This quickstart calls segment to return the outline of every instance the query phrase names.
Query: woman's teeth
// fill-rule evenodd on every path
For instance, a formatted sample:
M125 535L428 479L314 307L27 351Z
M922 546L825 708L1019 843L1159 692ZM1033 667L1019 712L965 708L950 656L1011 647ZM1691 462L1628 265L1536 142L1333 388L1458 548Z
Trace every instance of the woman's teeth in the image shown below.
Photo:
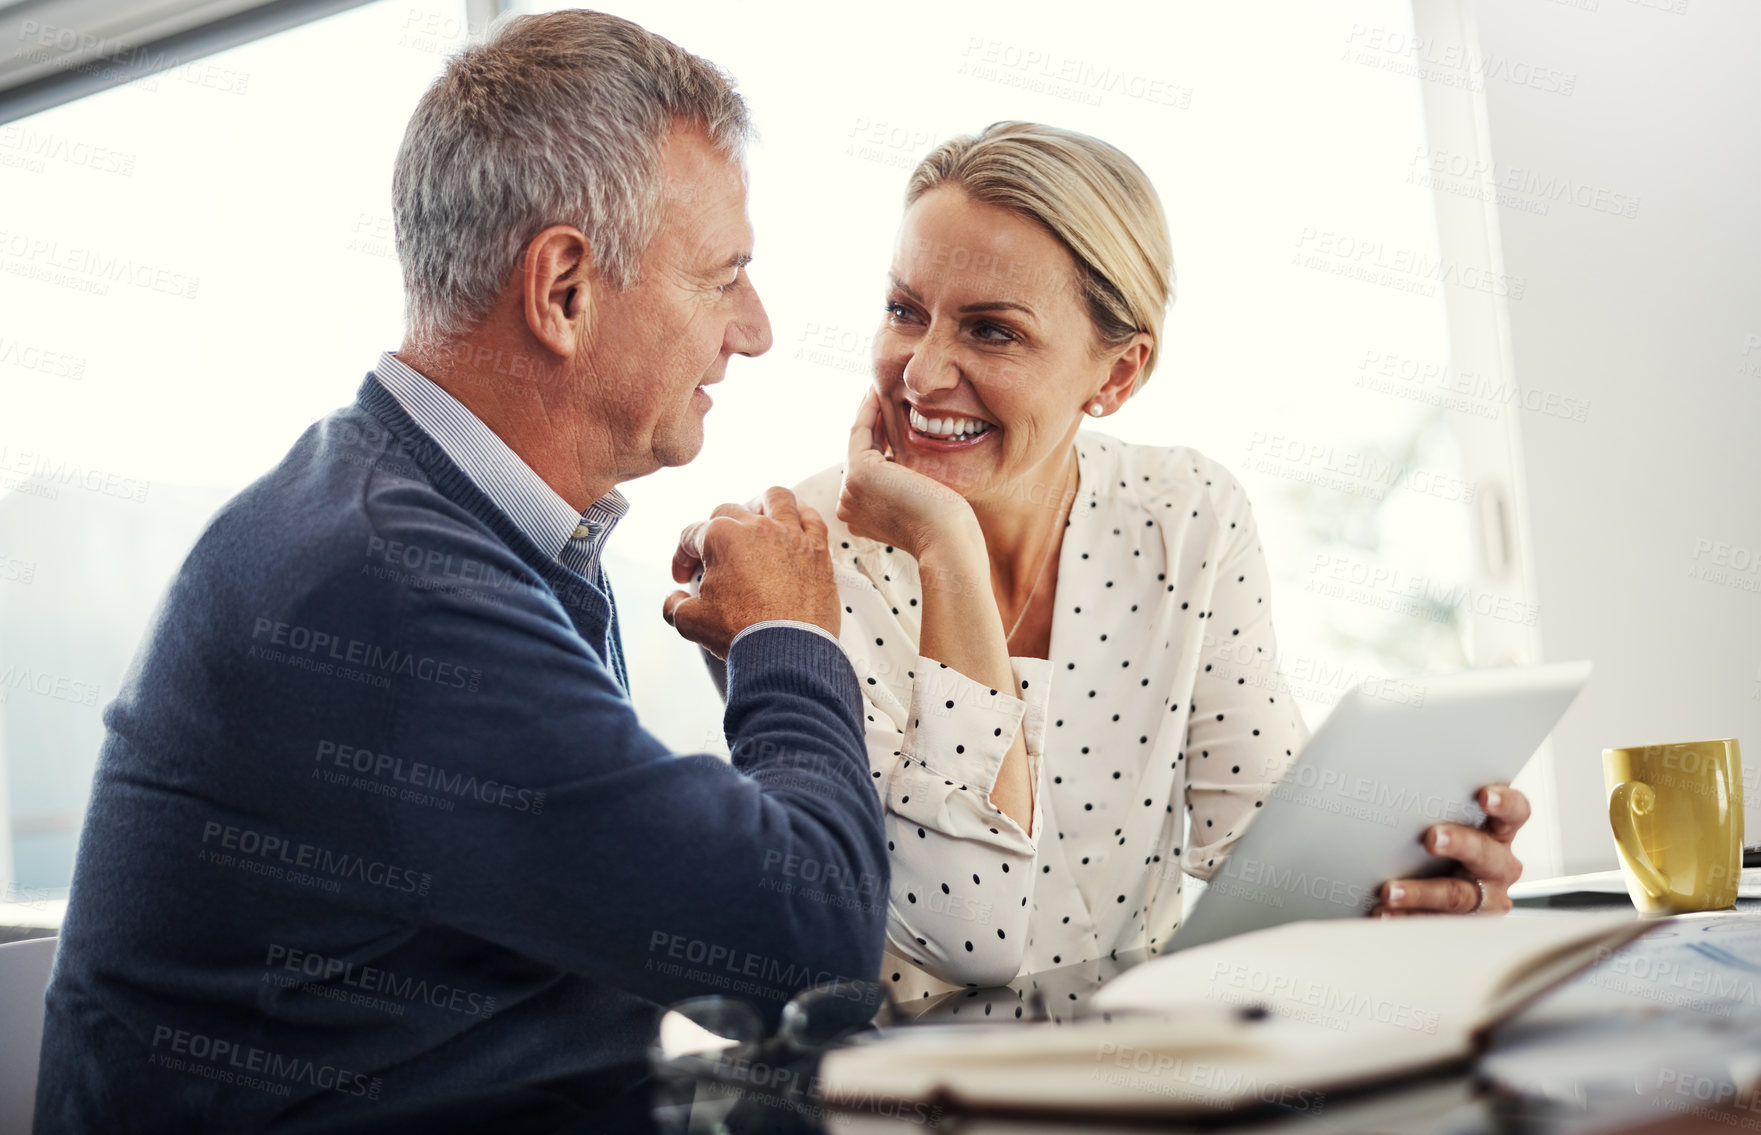
M938 439L947 440L975 437L993 428L990 423L961 417L927 417L913 407L908 407L910 425L921 433Z

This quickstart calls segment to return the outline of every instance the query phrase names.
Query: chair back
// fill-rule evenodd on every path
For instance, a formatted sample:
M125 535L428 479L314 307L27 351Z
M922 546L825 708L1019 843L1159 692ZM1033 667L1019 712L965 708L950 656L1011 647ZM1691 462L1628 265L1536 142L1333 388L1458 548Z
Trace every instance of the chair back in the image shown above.
M59 938L52 936L0 943L0 1132L29 1133L32 1128L41 1043L44 1025L45 995Z

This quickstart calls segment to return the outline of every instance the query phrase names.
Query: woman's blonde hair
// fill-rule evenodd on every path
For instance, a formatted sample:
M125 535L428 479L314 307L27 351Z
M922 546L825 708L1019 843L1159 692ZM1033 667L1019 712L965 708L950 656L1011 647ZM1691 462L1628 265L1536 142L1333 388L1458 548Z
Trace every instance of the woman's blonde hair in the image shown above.
M1134 394L1148 378L1158 358L1165 312L1173 298L1173 265L1167 226L1158 196L1143 170L1118 148L1082 133L1034 123L1002 120L978 134L955 137L936 148L916 168L907 186L906 208L937 186L957 185L978 202L1004 208L1037 222L1061 240L1076 260L1081 295L1103 348L1121 347L1140 331L1152 335L1152 350L1133 388Z

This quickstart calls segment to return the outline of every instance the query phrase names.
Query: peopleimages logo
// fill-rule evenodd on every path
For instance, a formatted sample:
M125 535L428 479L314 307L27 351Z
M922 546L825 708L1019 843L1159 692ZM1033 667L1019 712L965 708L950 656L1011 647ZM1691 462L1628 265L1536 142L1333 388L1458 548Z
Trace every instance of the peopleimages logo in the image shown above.
M1268 997L1276 1001L1280 1015L1291 1016L1340 1031L1349 1030L1349 1019L1354 1017L1380 1024L1435 1035L1442 1021L1438 1011L1385 997L1368 990L1346 988L1298 973L1280 972L1241 962L1220 960L1213 964L1210 997L1234 1004L1263 1004Z
M0 336L0 363L58 378L65 378L76 381L83 379L87 363L86 358L44 349L36 345Z
M10 474L43 482L50 485L73 487L127 501L142 502L146 500L150 486L148 482L57 458L33 450L18 450L0 443L0 474Z
M1172 1052L1106 1041L1101 1043L1095 1055L1096 1066L1089 1077L1119 1087L1177 1099L1187 1099L1215 1106L1256 1100L1290 1111L1317 1115L1325 1104L1325 1093L1252 1076L1227 1064L1192 1060Z
M1485 419L1497 418L1504 409L1513 406L1532 413L1580 423L1587 421L1591 403L1586 399L1509 382L1500 382L1470 371L1457 371L1449 366L1371 348L1360 363L1354 387L1444 407Z
M221 866L237 866L237 856L247 857L246 861L316 872L338 879L349 879L400 892L428 895L433 876L346 852L338 852L314 844L292 842L282 837L215 821L205 821L202 832L203 856L208 856L210 843L226 852L212 855L212 861Z
M19 53L29 63L51 61L77 73L91 73L105 68L146 84L146 89L156 89L153 76L162 72L191 84L226 93L243 95L247 90L250 74L223 67L206 59L191 59L136 44L123 37L98 37L79 29L25 19L20 22L17 39L22 42L35 42L37 49Z
M23 123L14 122L0 128L0 150L9 150L34 162L40 171L43 159L56 160L67 164L126 176L132 174L137 157L135 153L114 150L65 135L34 129Z
M106 294L109 283L126 284L177 298L196 299L200 288L200 279L150 262L139 262L125 255L89 248L63 246L60 242L13 231L0 230L0 255L10 273L57 282L54 273L65 273L67 278L96 286L99 294Z
M970 36L960 66L961 73L1096 106L1105 94L1119 94L1151 104L1189 110L1194 89L1170 82L1164 78L1071 56L1052 48L1041 49L1000 40Z
M324 630L257 617L253 622L252 638L308 656L306 668L328 673L333 671L333 662L375 671L380 675L406 676L472 692L479 690L480 670L355 639ZM284 652L253 645L246 657L274 661L289 661ZM317 662L320 657L330 661Z
M1219 875L1242 886L1260 889L1261 893L1276 892L1292 895L1303 894L1312 898L1355 909L1368 910L1375 902L1375 893L1359 884L1307 873L1299 867L1282 867L1238 855L1230 855Z
M77 705L96 706L99 689L95 684L82 682L44 671L36 671L21 665L9 665L0 669L0 705L5 702L4 691L11 689L20 690Z
M845 978L828 971L816 971L805 963L769 957L734 947L656 929L651 936L645 969L727 989L736 993L753 994L775 999L788 995L784 991L825 984L846 982ZM859 986L850 985L833 990L833 995L842 1000L862 1001L864 994Z
M1426 296L1434 295L1434 285L1440 283L1520 301L1526 289L1526 278L1497 272L1476 265L1435 258L1418 249L1386 245L1383 241L1304 225L1291 263Z
M1473 803L1420 792L1408 786L1392 784L1379 779L1302 764L1286 773L1274 790L1275 797L1296 799L1317 807L1325 798L1365 805L1377 814L1475 826L1485 821L1485 813Z
M1488 78L1567 97L1574 93L1577 75L1573 73L1495 52L1483 53L1472 47L1396 29L1353 23L1346 38L1347 50L1342 59L1477 92Z
M376 535L369 538L366 558L379 560L389 565L401 567L433 580L499 589L532 587L527 580L516 575L507 567L460 555L450 550L383 538Z
M1413 467L1371 450L1341 450L1329 443L1255 430L1251 437L1241 466L1252 471L1380 501L1393 489L1402 489L1454 503L1472 504L1476 498L1477 483L1444 473Z
M301 1057L291 1057L227 1039L157 1024L153 1034L149 1063L175 1071L187 1071L229 1083L239 1080L242 1086L268 1089L279 1095L287 1094L287 1085L297 1084L375 1100L381 1091L381 1079ZM250 1076L263 1076L278 1083L268 1084L248 1081ZM188 1067L184 1058L213 1063L206 1066Z
M468 798L516 811L542 814L546 793L519 787L492 779L479 780L475 775L454 772L420 761L409 761L362 747L344 745L332 740L319 740L314 760L319 766L330 765L345 772L352 772L458 798Z
M276 984L319 992L337 984L372 995L379 995L403 1002L418 1002L464 1015L487 1019L494 1014L497 999L441 982L431 982L373 965L361 964L277 943L269 945L265 961L266 979L275 979Z

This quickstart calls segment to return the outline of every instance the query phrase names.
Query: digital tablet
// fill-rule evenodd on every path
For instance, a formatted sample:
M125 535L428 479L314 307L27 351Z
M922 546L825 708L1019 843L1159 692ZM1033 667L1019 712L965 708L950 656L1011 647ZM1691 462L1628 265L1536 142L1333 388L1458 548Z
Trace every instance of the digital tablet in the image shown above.
M1165 948L1172 951L1291 921L1359 916L1376 905L1383 881L1453 873L1456 863L1430 855L1419 842L1426 829L1439 821L1478 826L1486 817L1474 801L1481 786L1511 783L1588 681L1589 661L1531 667L1490 669L1358 685L1342 699L1289 768Z

